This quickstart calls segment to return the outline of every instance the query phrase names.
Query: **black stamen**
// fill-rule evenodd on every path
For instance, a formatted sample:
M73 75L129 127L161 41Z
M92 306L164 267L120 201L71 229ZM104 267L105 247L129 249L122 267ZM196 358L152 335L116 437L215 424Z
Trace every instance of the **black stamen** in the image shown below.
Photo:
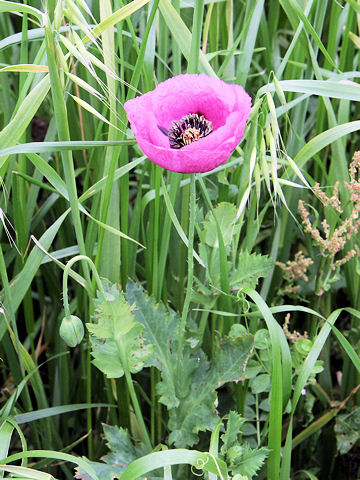
M160 126L158 126L161 132L168 136L171 149L172 148L179 149L210 134L213 130L212 129L211 122L206 119L203 114L190 114L181 118L181 120L172 122L172 127L168 130Z
M165 135L168 136L168 130L165 129L165 128L158 125L159 130Z

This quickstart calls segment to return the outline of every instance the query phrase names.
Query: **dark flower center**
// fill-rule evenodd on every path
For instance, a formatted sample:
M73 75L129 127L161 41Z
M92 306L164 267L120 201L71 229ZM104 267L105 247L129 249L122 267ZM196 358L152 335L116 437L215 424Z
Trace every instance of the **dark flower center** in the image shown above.
M183 117L178 121L172 121L172 127L168 130L160 126L158 126L161 132L165 134L169 138L170 148L179 149L196 141L208 135L213 131L211 122L206 119L203 114L196 114L192 113Z

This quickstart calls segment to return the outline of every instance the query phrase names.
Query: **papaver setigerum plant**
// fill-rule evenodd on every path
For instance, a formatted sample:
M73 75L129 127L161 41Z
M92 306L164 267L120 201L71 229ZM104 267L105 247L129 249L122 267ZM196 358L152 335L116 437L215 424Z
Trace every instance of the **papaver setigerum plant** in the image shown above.
M51 480L360 480L360 76L359 0L0 0L0 353L0 479L20 478Z

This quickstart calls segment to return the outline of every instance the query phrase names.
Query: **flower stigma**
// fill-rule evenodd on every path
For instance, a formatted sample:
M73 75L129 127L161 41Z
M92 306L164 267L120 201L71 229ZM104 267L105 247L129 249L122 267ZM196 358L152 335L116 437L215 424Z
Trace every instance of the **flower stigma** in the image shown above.
M168 130L160 126L158 126L161 132L168 136L169 140L170 148L179 149L209 135L213 131L211 122L206 119L204 115L192 113L182 117L179 121L172 121L172 127Z

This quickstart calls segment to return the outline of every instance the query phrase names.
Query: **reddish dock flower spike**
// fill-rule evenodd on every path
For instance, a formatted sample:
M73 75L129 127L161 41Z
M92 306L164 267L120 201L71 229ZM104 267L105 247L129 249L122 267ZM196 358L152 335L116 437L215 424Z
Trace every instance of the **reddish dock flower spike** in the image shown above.
M202 74L182 74L159 84L154 90L125 103L124 106L133 131L140 147L150 160L168 170L185 173L194 173L210 171L219 165L226 162L242 137L247 119L250 113L251 105L251 99L241 86L228 84L218 79Z

